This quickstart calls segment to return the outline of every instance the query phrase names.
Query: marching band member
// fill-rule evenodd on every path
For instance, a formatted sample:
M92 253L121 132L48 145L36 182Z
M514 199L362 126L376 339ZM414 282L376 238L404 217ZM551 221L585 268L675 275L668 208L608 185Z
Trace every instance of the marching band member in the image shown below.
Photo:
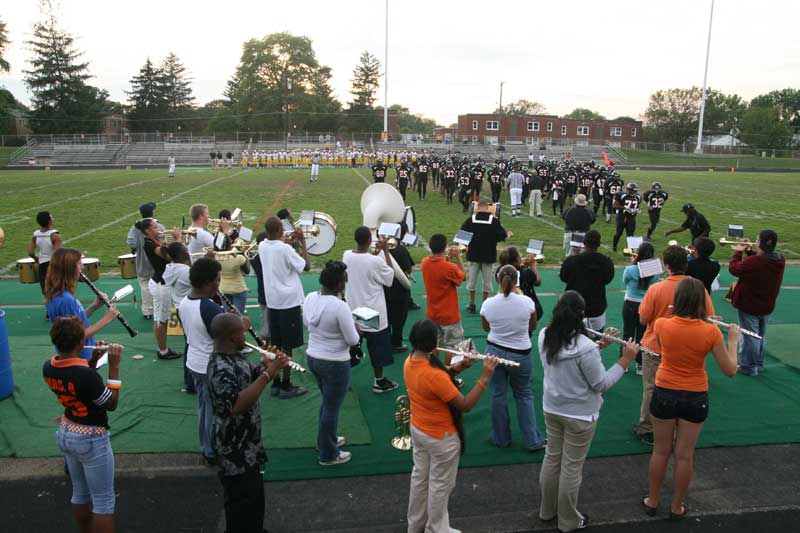
M141 310L145 320L152 320L153 316L153 299L149 287L149 281L153 274L152 266L145 253L144 248L145 235L133 224L130 229L127 236L127 245L135 255L135 262L137 277L141 293ZM156 205L154 202L149 202L140 206L139 211L143 218L154 218ZM157 222L160 233L165 230L164 226Z
M692 247L694 248L696 257L688 262L687 275L700 280L704 285L707 290L710 294L712 285L720 271L721 267L716 260L710 259L715 249L714 241L706 237L699 237L693 240Z
M53 253L61 247L62 241L59 231L53 228L53 217L49 211L43 211L36 214L36 219L40 229L33 232L32 237L28 245L28 255L39 265L39 281L42 294L45 294L45 281L50 259ZM39 255L34 254L37 247L39 250Z
M688 515L684 501L692 475L695 445L708 415L708 377L705 367L705 359L710 351L723 373L729 378L736 374L736 355L740 331L735 323L728 326L728 341L726 347L719 327L704 320L711 314L705 304L708 300L708 294L699 280L687 277L678 284L674 292L673 316L656 319L653 330L661 357L661 361L655 376L655 388L649 406L655 437L648 473L649 493L642 501L646 514L653 516L657 512L661 490L670 457L674 454L674 485L669 518L679 519Z
M242 315L246 314L246 305L248 293L248 289L243 275L250 273L250 263L246 256L240 253L234 254L221 254L215 257L222 267L221 276L220 291L229 299L234 306ZM222 250L226 251L230 250L230 240L228 243L228 250Z
M469 393L465 396L460 393L454 379L455 368L449 371L436 354L438 331L438 326L429 320L420 320L413 325L409 338L413 351L405 361L403 371L410 404L411 418L410 428L413 447L413 469L411 474L407 520L409 533L430 532L442 533L455 531L450 527L448 501L456 480L459 458L465 447L462 413L468 412L476 405L499 363L495 357L489 356L483 362L481 375ZM472 360L466 359L457 365L459 371L471 366Z
M627 343L619 360L608 370L604 367L600 351L611 343L604 339L596 343L587 336L584 329L586 304L578 292L568 290L560 296L554 308L550 324L539 332L538 347L544 372L543 409L547 431L546 451L539 478L542 496L539 517L544 521L558 520L558 529L563 532L586 528L590 517L578 510L578 498L582 477L582 469L594 435L603 399L602 395L617 383L635 357L639 346L632 342Z
M252 268L257 280L257 293L261 316L260 327L258 331L259 336L266 344L270 344L269 324L264 289L263 271L260 257L256 254L251 263ZM266 232L260 232L255 238L258 245L267 238Z
M64 455L72 486L72 512L80 530L102 533L114 532L115 493L114 488L114 455L111 447L107 412L115 410L118 405L121 386L119 371L122 347L116 344L107 345L108 363L108 378L106 384L93 365L100 356L99 350L94 356L91 365L83 356L83 347L88 334L80 317L76 316L56 317L50 330L50 338L58 353L43 365L43 378L64 408L60 427L56 433L57 445Z
M622 310L623 328L623 339L631 339L640 344L645 331L645 326L640 322L639 309L642 300L651 284L658 281L656 276L640 277L638 263L654 258L654 246L648 242L642 242L635 256L631 258L631 264L624 269L622 283L625 288L625 293ZM642 375L642 359L641 352L636 354L636 369L637 375Z
M596 218L594 214L588 207L586 196L579 194L574 197L574 205L569 208L563 213L562 218L564 222L563 249L566 257L575 254L575 249L571 245L573 233L585 233L589 231Z
M478 273L482 275L483 302L487 299L489 293L493 288L493 271L492 266L497 260L497 244L505 240L513 234L504 228L497 217L490 213L488 201L484 198L478 201L475 213L464 221L460 229L472 233L473 237L468 246L467 258L470 262L467 284L470 300L467 310L471 313L476 313L475 301Z
M261 419L259 400L268 383L276 378L291 360L272 346L270 351L277 352L275 359L271 360L264 356L259 364L248 361L241 350L245 347L247 324L242 318L234 314L219 313L211 320L209 329L213 342L213 351L210 355L207 366L207 379L213 444L219 466L219 476L223 487L226 528L227 532L263 532L265 509L264 484L262 469L267 460L262 440Z
M394 276L391 286L384 288L387 310L391 344L393 353L399 353L406 352L407 346L403 344L403 332L409 311L413 302L410 289L406 289ZM407 225L404 221L400 221L401 233L396 246L388 251L403 272L410 278L413 267L415 263L402 240L407 233Z
M321 290L308 294L303 305L303 320L308 329L309 337L307 352L309 369L317 380L321 398L318 426L317 445L320 465L327 466L345 463L352 458L352 453L340 449L345 443L344 437L337 436L339 412L351 381L350 347L359 344L360 337L349 307L341 298L347 280L346 265L338 261L328 261L319 278Z
M208 206L204 204L193 204L190 209L190 216L192 223L188 230L196 232L196 236L192 237L188 245L188 249L193 262L202 254L205 248L213 248L214 244L214 236L204 228L209 224L209 217ZM228 230L228 222L224 220L220 222L220 230L224 232Z
M537 427L531 384L533 369L531 357L531 335L537 324L535 303L529 298L515 292L518 275L515 266L507 265L498 270L497 279L500 290L497 295L484 301L480 311L483 329L488 332L486 354L518 362L518 367L500 365L491 378L491 414L492 426L489 441L492 445L502 448L510 446L512 438L508 411L507 392L510 384L516 404L517 416L524 448L531 452L544 449L545 439Z
M47 304L47 313L51 323L55 323L57 318L62 317L76 316L80 318L85 329L84 345L95 345L94 335L115 319L119 313L113 305L107 309L101 319L92 325L88 317L105 304L99 295L86 311L75 295L78 280L83 269L80 251L69 248L60 248L52 253L45 283L45 296ZM88 360L92 357L92 352L89 348L81 351L81 357Z
M172 260L166 267L163 276L166 285L170 290L172 306L176 309L176 313L180 322L179 308L181 301L191 292L190 271L191 261L186 246L181 242L171 242L167 248L167 253ZM184 331L184 391L189 394L195 394L194 380L189 369L186 365L188 354L188 342Z
M742 327L755 332L763 338L758 339L748 335L744 336L739 356L740 373L753 376L763 371L766 352L766 343L767 325L781 287L785 266L785 257L775 252L778 236L773 230L766 229L759 232L755 245L755 252L746 244L738 244L728 267L730 273L739 279L732 296L732 306L738 310L739 323Z
M565 290L575 290L585 299L585 319L588 327L597 331L601 331L605 328L607 303L605 287L613 280L615 274L614 265L610 258L598 252L601 241L601 235L595 230L589 230L584 237L584 247L583 252L569 257L562 263L560 273L560 280L566 284Z
M134 225L144 236L144 251L153 269L153 273L148 283L149 289L153 299L154 314L153 319L153 329L158 349L157 354L158 358L167 360L177 358L181 356L167 346L167 323L170 319L172 302L169 288L164 281L163 274L170 259L165 247L161 242L159 236L159 228L155 220L151 218L146 218L139 221ZM173 236L176 240L180 240L180 230L173 230Z
M528 297L534 302L536 310L536 320L540 321L544 313L542 306L535 291L535 287L541 285L542 279L536 267L535 256L529 255L524 262L517 248L513 246L509 246L499 254L498 259L501 268L506 265L510 265L514 266L518 273L518 286L523 295Z

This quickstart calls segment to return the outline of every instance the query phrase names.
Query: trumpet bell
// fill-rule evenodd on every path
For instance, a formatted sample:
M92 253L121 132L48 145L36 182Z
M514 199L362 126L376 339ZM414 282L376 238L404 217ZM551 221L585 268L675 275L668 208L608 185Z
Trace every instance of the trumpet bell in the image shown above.
M631 248L625 248L623 251L623 255L626 257L633 257L637 255L638 253L637 251Z

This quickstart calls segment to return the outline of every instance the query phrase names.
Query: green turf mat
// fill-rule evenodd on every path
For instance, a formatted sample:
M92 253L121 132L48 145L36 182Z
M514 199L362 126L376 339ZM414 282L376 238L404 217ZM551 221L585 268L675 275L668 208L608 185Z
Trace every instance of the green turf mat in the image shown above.
M317 466L314 445L319 401L314 384L304 376L296 380L313 391L308 396L291 400L263 399L264 432L270 458L264 478L269 480L302 479L409 472L412 454L392 449L394 401L404 388L390 394L376 395L371 392L372 371L367 363L354 368L352 386L340 420L340 433L347 438L353 461L333 468ZM793 311L800 303L800 292L787 286L800 284L800 268L788 267L783 288L770 323L767 372L757 378L725 377L709 362L711 413L699 440L700 447L800 442L800 373L794 348L797 344L797 315ZM152 337L147 324L129 304L121 308L142 334L132 341L117 324L110 326L109 334L100 336L126 344L126 356L140 351L148 356L140 363L126 358L123 373L125 388L119 412L112 415L113 442L116 452L151 451L193 451L197 450L195 399L179 392L181 378L179 361L155 361ZM57 455L49 420L59 412L54 399L41 381L40 366L49 351L42 308L38 286L0 280L0 303L6 310L17 389L13 398L0 402L0 455ZM595 457L643 453L650 451L631 436L630 428L637 420L641 395L641 380L631 371L607 395L590 455ZM542 461L542 453L530 454L522 450L514 422L511 429L516 436L511 448L500 450L487 444L490 419L488 393L465 418L468 445L461 466L478 466ZM562 290L557 270L543 270L542 300L547 321L557 293ZM608 324L621 327L622 292L617 278L609 287ZM477 315L463 315L464 330L483 349L486 340ZM541 408L541 366L535 353L534 389L539 423L543 431ZM724 290L712 296L718 313L733 321L737 312L722 298ZM109 293L127 282L113 278L102 278L97 284ZM385 370L389 377L402 382L402 357L397 357L395 364ZM413 286L415 300L424 307L425 301L421 281ZM463 374L469 388L480 373L477 366ZM607 366L618 359L614 346L603 352ZM307 291L317 287L317 275L302 278ZM410 312L407 329L425 313L421 310ZM92 294L82 286L78 295L87 302ZM462 309L466 304L467 292L461 291ZM259 313L257 306L248 310L255 319ZM723 286L732 278L723 272ZM301 363L306 359L301 351L296 358ZM511 420L516 420L512 401ZM179 347L174 337L169 344Z

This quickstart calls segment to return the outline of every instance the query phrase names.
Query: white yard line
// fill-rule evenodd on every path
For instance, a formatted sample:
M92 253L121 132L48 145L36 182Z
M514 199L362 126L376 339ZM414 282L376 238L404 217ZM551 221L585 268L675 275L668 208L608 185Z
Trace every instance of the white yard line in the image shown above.
M357 168L351 167L351 171L352 170L364 181L367 186L370 186L371 184L358 170Z
M66 240L61 244L65 245L80 239L135 216L139 216L139 211L137 210L112 221L99 226L95 226L90 230L79 235ZM213 184L220 181L234 177L246 171L242 170L233 174L215 179L193 188L176 194L164 200L159 201L159 205L171 202L185 195ZM0 269L0 274L4 273L16 266L16 261Z

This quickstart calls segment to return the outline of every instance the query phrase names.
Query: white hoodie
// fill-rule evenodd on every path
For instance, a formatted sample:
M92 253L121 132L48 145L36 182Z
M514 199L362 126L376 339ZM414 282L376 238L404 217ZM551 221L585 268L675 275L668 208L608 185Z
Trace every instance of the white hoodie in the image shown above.
M359 343L359 334L355 327L355 323L347 303L332 295L323 295L318 292L311 292L305 299L303 306L303 320L309 332L307 355L320 359L334 361L350 361L349 348Z

